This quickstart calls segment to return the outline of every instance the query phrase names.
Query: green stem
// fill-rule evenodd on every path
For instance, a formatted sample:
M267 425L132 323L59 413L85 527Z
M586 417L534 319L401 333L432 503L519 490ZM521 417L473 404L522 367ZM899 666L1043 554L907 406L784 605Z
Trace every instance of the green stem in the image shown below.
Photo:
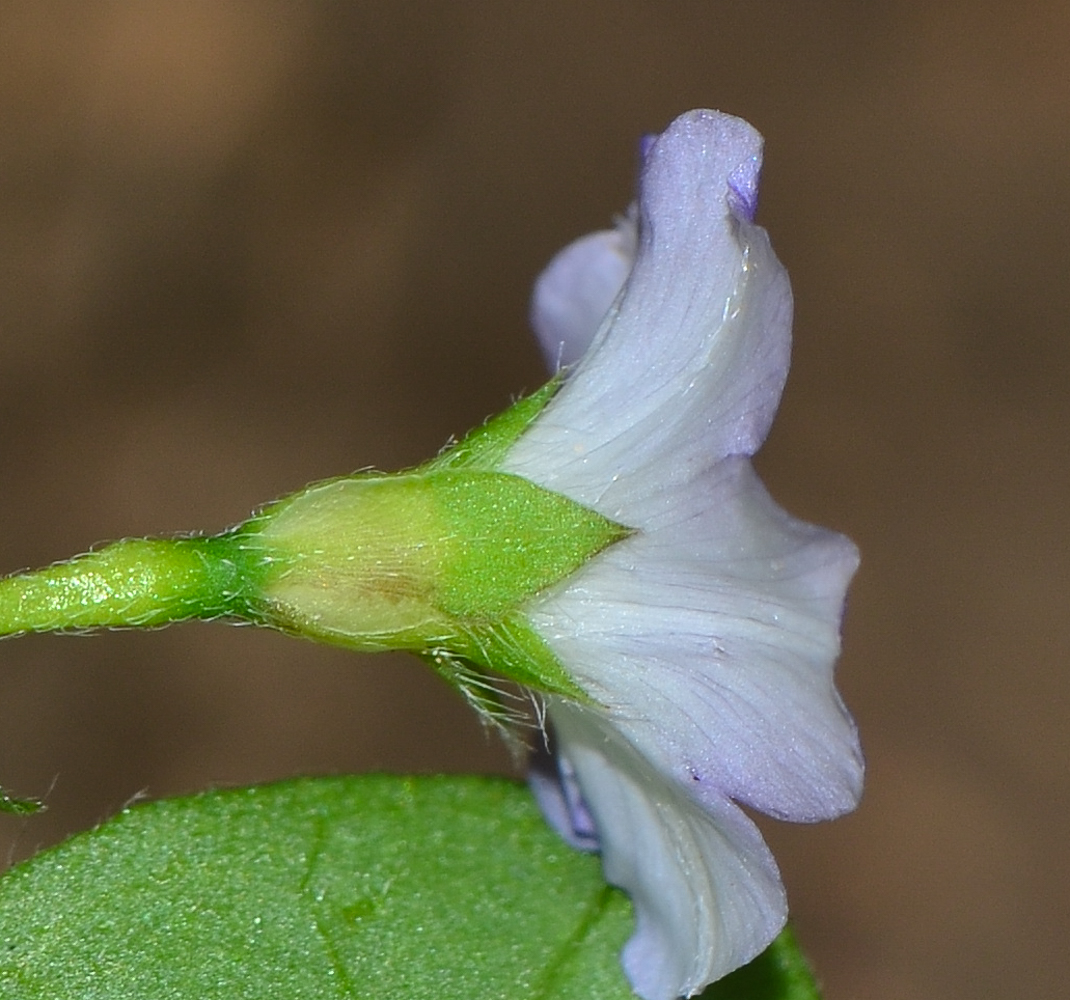
M249 575L237 536L229 532L220 536L167 539L128 539L40 570L19 574L0 580L0 635L104 627L149 627L192 618L211 618L246 612Z

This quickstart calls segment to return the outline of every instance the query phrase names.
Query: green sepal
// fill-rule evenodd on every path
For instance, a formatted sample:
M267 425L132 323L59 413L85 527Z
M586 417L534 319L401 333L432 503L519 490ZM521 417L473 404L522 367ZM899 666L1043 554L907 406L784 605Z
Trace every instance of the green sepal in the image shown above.
M489 624L464 631L449 642L418 653L432 669L453 686L485 717L497 723L504 723L527 717L525 711L516 712L512 703L517 700L516 694L495 681L494 674L543 693L560 695L579 702L590 702L589 695L576 685L548 645L519 613L513 613Z
M520 613L511 613L488 625L473 630L472 634L480 649L482 665L523 685L549 693L563 695L579 701L589 701L588 696L576 685L548 645Z
M363 473L318 483L272 505L234 532L241 563L258 582L259 597L238 612L259 622L295 634L363 651L404 649L417 653L479 706L496 703L498 688L484 676L489 671L538 690L580 700L587 698L521 613L524 603L566 578L608 546L630 534L631 530L572 500L498 468L506 454L560 388L558 376L417 469L393 475Z
M558 374L535 392L520 399L503 412L489 419L481 426L472 430L459 441L446 449L435 459L422 466L419 471L470 469L494 470L498 468L510 448L558 391L563 381L563 374Z
M545 692L581 698L582 694L551 651L523 619L522 606L540 592L566 578L605 547L628 535L630 530L565 497L505 472L434 467L394 476L366 474L319 484L278 504L236 535L246 565L258 562L262 586L260 596L246 612L262 623L296 634L363 651L408 648L435 664L465 661Z
M521 477L496 471L431 472L426 476L443 529L458 543L443 565L439 585L441 606L451 615L466 621L493 622L529 598L565 578L607 546L631 534L631 530L560 494L540 487Z

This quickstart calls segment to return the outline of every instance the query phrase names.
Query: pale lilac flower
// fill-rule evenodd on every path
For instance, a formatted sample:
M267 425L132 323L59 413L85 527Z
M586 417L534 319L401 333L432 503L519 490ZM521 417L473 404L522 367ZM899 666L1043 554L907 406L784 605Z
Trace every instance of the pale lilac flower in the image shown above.
M530 319L550 370L554 371L577 362L586 351L593 336L631 271L635 256L637 232L634 209L619 219L614 229L599 231L580 238L561 251L536 282Z
M637 530L526 605L526 617L591 700L589 706L549 696L547 708L559 751L561 782L533 781L548 815L574 843L600 843L606 877L631 895L638 925L623 954L624 971L645 1000L691 995L763 951L783 925L787 908L776 864L741 804L779 818L808 823L852 810L860 796L863 766L856 731L832 683L843 601L858 555L847 538L790 518L768 495L748 461L767 435L790 363L791 292L786 274L753 219L761 154L761 137L744 121L714 112L694 111L679 118L644 151L632 266L627 226L574 243L553 261L539 282L533 312L550 361L577 356L594 339L558 394L509 451L502 470L519 474Z

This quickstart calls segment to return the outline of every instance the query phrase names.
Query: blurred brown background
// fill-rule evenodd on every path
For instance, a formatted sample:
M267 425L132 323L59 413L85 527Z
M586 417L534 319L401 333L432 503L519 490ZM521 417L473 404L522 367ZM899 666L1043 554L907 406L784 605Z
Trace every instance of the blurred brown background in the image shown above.
M372 465L392 470L418 461L543 378L524 320L531 280L557 247L606 221L630 199L637 137L693 106L715 106L750 118L768 138L760 218L792 273L797 297L795 364L783 407L759 465L774 494L793 512L850 533L865 559L853 593L839 681L861 725L871 767L866 801L851 819L814 828L768 826L788 883L797 925L833 1000L1064 996L1068 905L1069 510L1070 6L1060 2L751 3L671 0L376 2L5 3L0 27L0 572L39 565L123 535L221 528L308 480ZM510 768L509 757L425 669L399 656L370 660L254 630L191 624L157 633L25 638L0 648L0 784L49 799L50 812L33 820L0 819L0 859L16 859L107 816L131 799L312 772Z

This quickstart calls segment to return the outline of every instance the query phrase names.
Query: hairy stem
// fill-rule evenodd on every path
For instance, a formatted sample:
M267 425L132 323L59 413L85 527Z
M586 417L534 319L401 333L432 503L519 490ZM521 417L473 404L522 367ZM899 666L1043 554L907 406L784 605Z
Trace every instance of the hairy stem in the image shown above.
M248 581L241 549L232 533L209 538L126 539L43 569L17 574L0 580L0 635L59 630L79 630L100 627L149 627L192 618L211 618L245 612Z

